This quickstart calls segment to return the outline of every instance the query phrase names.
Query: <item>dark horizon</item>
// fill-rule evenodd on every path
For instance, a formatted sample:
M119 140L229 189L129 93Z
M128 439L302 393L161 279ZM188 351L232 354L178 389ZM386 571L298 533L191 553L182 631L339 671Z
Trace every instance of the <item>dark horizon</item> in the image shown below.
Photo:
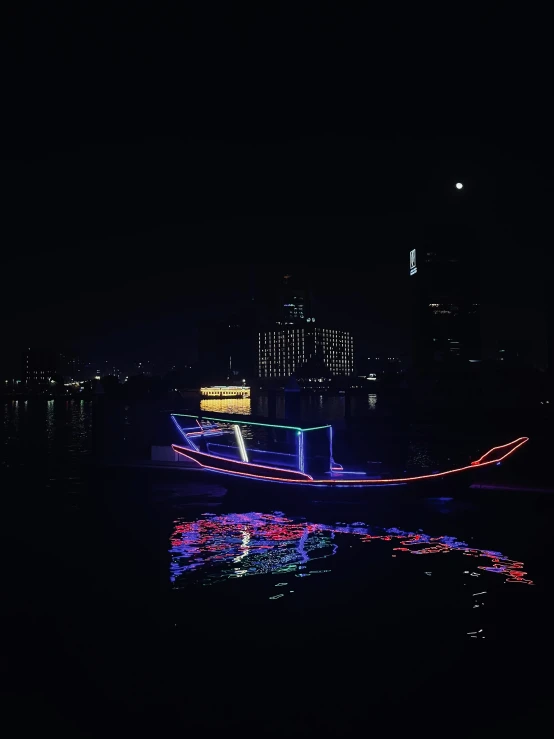
M33 176L6 211L4 265L10 280L4 285L1 328L7 344L4 363L13 368L23 347L38 344L79 351L83 359L120 361L153 353L187 363L195 360L195 325L204 317L230 314L246 299L265 300L287 271L309 282L320 317L342 322L364 345L401 350L406 344L406 264L408 251L434 233L465 238L479 252L483 301L492 326L505 316L516 332L536 334L534 343L546 342L544 319L551 268L546 215L550 193L546 171L537 149L524 152L501 141L491 151L489 139L453 139L388 141L353 138L326 137L289 141L286 160L278 163L275 150L265 153L267 195L285 202L290 215L247 217L236 193L220 188L199 194L189 207L175 205L179 185L160 152L180 155L175 141L143 140L137 148L148 165L146 171L163 179L163 192L140 192L131 178L139 156L121 161L120 203L109 202L117 193L104 168L87 157L92 171L83 166L83 152L47 153L24 163ZM192 211L204 194L213 200L213 216ZM196 173L203 174L202 156L209 150L207 142L197 142ZM287 166L295 164L305 173L302 185L287 176ZM4 178L16 176L23 162L9 162ZM251 207L258 196L252 185L247 190ZM245 165L254 167L253 150ZM461 192L453 186L459 180L465 184ZM114 152L106 151L104 159L107 165Z

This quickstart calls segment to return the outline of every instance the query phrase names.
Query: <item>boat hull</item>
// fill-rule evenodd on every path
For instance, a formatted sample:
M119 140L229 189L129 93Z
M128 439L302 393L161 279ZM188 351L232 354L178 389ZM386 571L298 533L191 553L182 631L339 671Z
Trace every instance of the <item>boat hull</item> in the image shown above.
M229 459L179 445L173 444L172 447L175 452L195 462L204 469L244 481L248 480L267 483L271 482L294 486L306 486L330 489L337 488L353 488L376 489L385 487L416 486L426 486L431 483L442 483L447 485L449 489L455 484L469 485L484 470L499 464L527 442L528 437L521 437L507 444L494 447L469 465L439 472L409 476L384 478L350 477L345 473L337 473L327 478L315 479L306 473L294 470L272 467Z
M202 452L178 445L173 444L172 447L174 451L196 462L201 466L216 472L224 473L238 477L246 477L268 481L298 483L309 483L314 480L308 475L297 471L248 463Z

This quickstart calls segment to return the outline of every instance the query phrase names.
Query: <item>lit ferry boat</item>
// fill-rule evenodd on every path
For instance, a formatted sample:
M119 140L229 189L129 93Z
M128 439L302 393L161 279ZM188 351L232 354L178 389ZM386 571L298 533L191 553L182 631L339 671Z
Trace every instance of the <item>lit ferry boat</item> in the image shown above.
M230 386L216 385L214 386L200 387L200 394L202 398L229 399L235 399L250 398L250 386Z

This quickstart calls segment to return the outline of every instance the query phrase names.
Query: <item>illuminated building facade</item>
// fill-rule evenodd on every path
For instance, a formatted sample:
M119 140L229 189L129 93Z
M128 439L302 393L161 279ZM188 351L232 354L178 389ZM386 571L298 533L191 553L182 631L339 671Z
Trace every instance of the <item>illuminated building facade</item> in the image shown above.
M439 238L432 238L420 247L410 249L406 257L406 273L409 278L412 296L412 339L413 365L417 369L445 366L458 367L481 359L481 344L479 266L476 252L472 249L470 235L445 233Z
M312 311L310 293L295 284L291 275L285 275L280 296L280 306L274 323L258 333L258 377L263 381L286 381L293 373L305 386L312 381L322 382L334 377L348 377L354 374L354 357L353 338L347 331L316 326L316 321Z
M264 380L279 379L287 379L301 367L311 360L318 359L332 376L351 376L354 372L354 354L353 339L349 332L315 326L312 318L289 327L277 326L272 329L260 332L258 338L259 377Z

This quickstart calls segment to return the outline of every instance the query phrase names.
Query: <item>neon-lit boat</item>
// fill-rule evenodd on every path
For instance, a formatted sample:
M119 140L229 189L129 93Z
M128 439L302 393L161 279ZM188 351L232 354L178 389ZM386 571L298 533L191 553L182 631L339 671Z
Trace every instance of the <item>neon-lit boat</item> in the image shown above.
M522 437L494 447L469 464L451 469L418 475L394 476L378 476L369 471L344 469L333 457L333 429L331 425L303 427L271 423L263 423L235 418L220 418L183 414L171 414L171 418L183 440L183 444L171 444L174 451L210 471L239 478L298 485L346 487L389 486L444 479L478 471L501 463L527 442L529 437Z

